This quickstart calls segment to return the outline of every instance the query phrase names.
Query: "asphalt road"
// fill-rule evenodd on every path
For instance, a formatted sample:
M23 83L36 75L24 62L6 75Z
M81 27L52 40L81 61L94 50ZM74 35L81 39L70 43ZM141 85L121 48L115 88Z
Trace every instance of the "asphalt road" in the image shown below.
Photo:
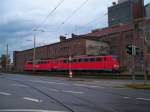
M0 77L0 112L134 112L132 111L139 112L150 112L150 90L141 90L122 88L117 88L113 86L131 82L128 80L107 80L85 79L72 79L56 77L29 76L22 75L6 74L2 74Z

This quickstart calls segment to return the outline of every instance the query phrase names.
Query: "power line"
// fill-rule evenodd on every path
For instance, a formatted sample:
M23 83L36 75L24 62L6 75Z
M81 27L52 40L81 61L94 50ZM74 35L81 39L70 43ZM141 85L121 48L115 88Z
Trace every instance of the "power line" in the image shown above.
M81 3L79 7L72 12L72 14L67 17L61 24L62 25L63 25L68 21L81 9L89 0L86 0L82 3Z
M62 4L64 1L65 0L61 0L61 1L57 3L57 4L49 13L45 18L39 25L40 26L38 26L33 29L37 29L41 27L46 21L56 10L61 4L62 6Z
M97 21L101 21L106 15L107 17L107 13L106 13L101 17L97 17L94 19L81 26L81 27L76 29L72 31L72 32L76 31L75 32L80 30L81 29L87 28L85 27L89 25L90 24L95 23L95 21L99 20Z

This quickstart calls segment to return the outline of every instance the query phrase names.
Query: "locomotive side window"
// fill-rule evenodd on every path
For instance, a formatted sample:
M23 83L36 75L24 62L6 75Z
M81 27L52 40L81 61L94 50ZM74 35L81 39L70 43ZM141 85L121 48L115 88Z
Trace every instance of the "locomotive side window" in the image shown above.
M44 61L45 64L47 64L47 61Z
M96 58L96 61L102 61L102 58Z
M78 62L81 62L81 59L78 59Z
M32 64L32 62L27 62L27 64Z
M95 61L95 58L90 58L90 61Z
M70 61L68 60L64 60L64 63L68 63Z
M90 59L86 58L85 57L84 62L88 62L89 60Z
M38 60L37 64L41 64L40 60L39 62Z
M72 62L77 62L77 59L73 59Z

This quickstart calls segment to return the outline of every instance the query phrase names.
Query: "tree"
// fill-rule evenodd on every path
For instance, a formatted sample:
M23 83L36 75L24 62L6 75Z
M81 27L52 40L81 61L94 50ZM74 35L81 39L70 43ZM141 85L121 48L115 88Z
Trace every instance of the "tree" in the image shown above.
M0 60L0 64L2 71L7 71L8 67L8 66L10 63L10 56L4 55L5 54L1 55Z

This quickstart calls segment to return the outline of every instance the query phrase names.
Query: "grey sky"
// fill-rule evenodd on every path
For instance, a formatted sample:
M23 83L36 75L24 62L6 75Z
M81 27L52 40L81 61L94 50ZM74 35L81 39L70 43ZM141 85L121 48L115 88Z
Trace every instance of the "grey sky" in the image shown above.
M10 48L10 52L14 50L20 50L30 48L34 45L32 41L26 41L28 40L32 40L33 38L33 31L32 33L33 28L41 23L48 14L61 0L0 0L0 12L1 16L0 27L0 53L5 52L6 48L6 44L8 43ZM76 9L76 8L80 6L80 4L84 2L86 0L65 0L61 6L44 22L40 28L46 31L47 32L37 33L37 45L41 44L40 45L51 43L58 41L59 37L59 35L63 35L72 33L80 34L88 32L90 32L91 29L103 27L107 26L107 16L103 15L107 13L107 7L111 5L112 1L118 1L116 0L88 0L88 1L71 19L64 24L61 23ZM93 23L86 26L85 28L81 29L79 28L89 22L96 18L100 18L93 22ZM148 3L150 0L145 0L145 3ZM77 31L75 30L78 29Z

